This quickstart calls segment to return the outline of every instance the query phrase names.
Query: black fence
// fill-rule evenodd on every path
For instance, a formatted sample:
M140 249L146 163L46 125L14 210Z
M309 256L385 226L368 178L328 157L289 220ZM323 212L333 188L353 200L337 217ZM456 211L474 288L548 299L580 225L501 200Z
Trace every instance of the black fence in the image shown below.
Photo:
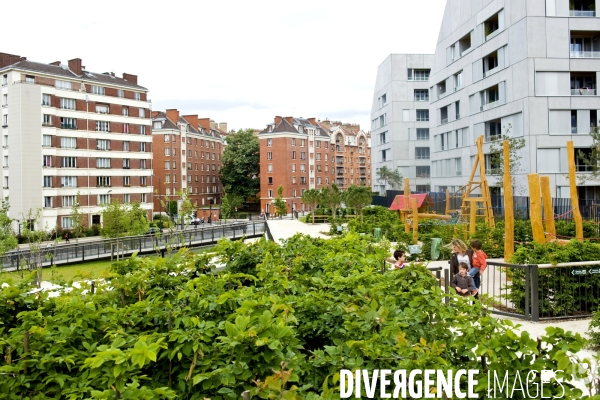
M216 243L219 238L226 237L232 239L258 237L263 235L265 231L265 221L258 222L238 222L213 226L206 226L156 235L137 236L97 241L55 245L54 243L48 243L41 246L39 254L41 258L43 267L55 265L66 264L95 260L105 259L118 256L129 256L136 252L143 254L155 252L164 252L167 248L194 247ZM12 251L0 257L0 262L3 270L29 269L34 260L35 252L27 251Z
M579 199L579 209L583 219L592 220L596 222L600 222L600 201L596 200ZM555 219L564 219L568 220L573 218L572 209L571 198L553 198L552 201ZM513 201L515 218L520 219L530 219L530 201L529 197L523 196L514 196ZM446 192L426 192L435 203L428 209L439 214L445 214L446 208ZM390 207L393 201L397 195L404 195L403 191L388 190L386 196L373 196L372 205ZM504 207L504 195L491 195L491 200L493 212L495 217L504 218L505 209ZM450 199L450 210L456 210L460 209L462 202L461 197L455 197ZM415 194L424 192L410 192ZM471 195L476 197L479 195Z
M535 321L547 319L556 319L589 317L599 309L600 299L600 262L596 261L559 264L555 265L517 265L490 261L481 281L480 297L491 310L495 314Z

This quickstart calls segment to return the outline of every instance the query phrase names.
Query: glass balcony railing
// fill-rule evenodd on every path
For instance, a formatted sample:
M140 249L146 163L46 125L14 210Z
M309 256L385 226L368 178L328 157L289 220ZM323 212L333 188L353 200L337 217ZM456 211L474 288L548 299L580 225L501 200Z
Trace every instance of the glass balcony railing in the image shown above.
M600 51L575 51L571 50L570 53L570 57L573 58L600 58Z
M499 100L498 100L482 105L480 108L480 110L483 111L499 106L500 104Z
M61 129L77 129L77 128L76 124L72 123L61 123L60 126Z
M447 124L448 122L448 118L442 118L441 120L441 124Z
M593 10L570 10L569 15L572 17L595 17L595 11Z
M581 88L577 89L571 89L571 95L574 96L595 96L596 94L596 89L586 88Z

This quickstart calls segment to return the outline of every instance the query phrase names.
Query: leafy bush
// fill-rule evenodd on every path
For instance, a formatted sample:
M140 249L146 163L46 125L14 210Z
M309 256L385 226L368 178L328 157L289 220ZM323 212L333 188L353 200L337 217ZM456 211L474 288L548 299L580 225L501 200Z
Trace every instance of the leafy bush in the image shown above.
M531 369L568 370L572 362L568 355L579 351L584 344L582 337L551 328L540 344L525 331L518 335L509 329L510 324L482 314L481 304L470 305L463 298L453 298L452 306L443 302L445 295L430 272L417 264L402 270L381 272L383 259L389 255L387 245L374 244L367 235L346 234L329 241L297 235L281 245L263 241L251 244L222 240L215 249L215 257L229 268L221 274L207 274L213 255L180 252L170 259L133 258L113 264L107 278L110 288L99 286L92 296L86 287L50 299L47 294L29 296L27 284L0 287L0 349L6 363L0 367L0 391L6 399L41 398L204 399L239 399L245 389L258 399L339 399L339 369L481 369L481 356L486 356L489 370L508 371L512 383L517 371L524 377ZM583 398L582 391L565 382L565 398ZM545 397L562 394L561 386L552 383L544 384ZM487 374L481 371L477 391L484 394ZM23 351L26 332L30 351Z
M590 342L593 348L600 349L600 308L594 314L589 326L590 330L588 333L590 337Z

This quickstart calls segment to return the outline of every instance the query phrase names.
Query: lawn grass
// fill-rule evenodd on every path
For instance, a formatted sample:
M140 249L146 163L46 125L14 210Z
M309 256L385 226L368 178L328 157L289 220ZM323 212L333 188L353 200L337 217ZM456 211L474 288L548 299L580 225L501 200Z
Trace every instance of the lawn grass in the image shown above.
M102 278L112 263L110 260L101 260L62 266L55 266L51 268L43 268L42 273L42 281L51 281L58 278L63 279L68 282L72 280L76 281L80 280ZM0 272L0 282L11 279L16 283L22 280L24 276L29 272L25 271L15 271L13 272ZM200 253L212 250L213 246L200 248L190 250L195 253ZM155 259L160 256L153 254L152 255L140 256Z

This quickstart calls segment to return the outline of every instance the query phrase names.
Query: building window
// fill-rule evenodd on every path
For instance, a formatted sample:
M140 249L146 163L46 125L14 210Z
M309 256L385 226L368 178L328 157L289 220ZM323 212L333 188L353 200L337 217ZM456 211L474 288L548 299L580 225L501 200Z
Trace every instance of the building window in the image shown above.
M267 139L267 147L272 147L272 139Z
M193 163L189 162L187 164L187 170L192 170L192 164Z
M416 169L416 174L417 178L426 178L430 177L430 166L417 166Z
M124 176L123 179L123 184L125 187L129 187L130 185L130 176Z
M110 132L110 123L107 121L96 121L96 131L109 132Z
M268 171L269 173L273 172L273 166L272 164L268 164Z
M142 193L140 196L140 202L143 203L147 203L147 193Z
M130 142L128 141L124 141L122 142L123 144L123 151L129 151L130 149Z
M430 159L430 148L428 147L415 147L415 158L418 159Z
M272 198L273 193L272 189L269 189L268 192L268 198Z
M147 181L146 176L141 176L140 179L140 184L141 186L145 186L147 185Z
M130 194L124 194L124 201L122 202L126 203L130 203Z
M63 129L77 129L76 123L76 119L72 118L62 117L60 117L60 127Z
M296 164L295 164L290 165L292 166L292 172L296 172Z
M300 172L305 172L305 164L300 164Z
M381 161L383 162L388 161L389 158L390 160L391 151L390 149L386 149L381 151Z
M423 110L416 110L416 117L417 121L429 121L429 110L427 109Z
M429 140L429 129L427 128L418 128L417 131L417 140Z
M43 167L51 167L51 156L47 155L44 155L43 158Z
M306 177L302 176L300 178L300 184L306 184Z
M4 73L2 81L2 85L5 86L8 84L8 76L9 75L5 74Z
M70 81L55 80L55 87L59 89L71 90L72 86Z
M139 92L134 92L134 99L139 101L141 98L141 96Z
M306 158L306 152L300 152L300 158L301 160L305 160Z
M296 151L292 151L292 159L296 159Z
M104 104L96 104L95 108L96 112L96 113L103 114L109 114L109 106Z
M386 136L387 138L387 131L383 132L379 134L380 138L380 144L384 144L387 143Z
M429 93L428 89L415 89L414 92L414 100L417 101L429 101Z
M98 200L99 205L105 205L110 203L110 194L101 194L98 199L99 201Z
M92 85L91 88L91 93L94 94L101 95L105 95L105 88L100 86L96 86Z
M43 179L43 187L46 188L51 188L52 186L52 177L50 176L44 176Z
M123 169L130 169L130 160L129 158L125 158L124 160L123 158Z
M42 105L45 106L50 106L51 104L51 95L49 94L43 94L42 97Z
M430 192L430 185L428 184L426 185L416 185L416 191L419 192Z
M71 207L75 204L76 196L62 196L62 207Z
M272 160L272 152L267 152L267 160Z
M64 228L68 229L73 227L72 222L72 218L70 217L61 217L61 222L62 228ZM64 203L63 206L65 206Z
M109 168L111 167L110 158L97 158L96 161L96 168Z
M454 90L457 91L461 89L463 82L463 71L460 71L454 75Z
M139 108L139 118L145 118L145 109L143 108Z
M427 81L429 80L430 70L428 69L408 69L408 76L407 80L412 81Z
M165 134L164 137L164 142L170 142L170 136L169 134Z
M124 123L123 125L122 123L122 133L128 134L129 132L129 125L128 123Z
M61 148L66 148L75 149L76 147L76 138L65 137L61 137Z
M51 136L49 135L43 135L43 141L42 146L45 147L51 147Z
M110 142L109 140L97 139L97 150L110 150Z
M60 108L62 109L66 109L75 110L76 106L76 104L75 99L64 98L60 98Z
M141 142L140 145L140 152L145 152L147 151L146 148L147 143L143 142Z
M48 196L45 196L44 199L44 207L47 208L51 208L53 207L52 202L52 197Z
M170 170L170 161L165 161L165 170Z
M100 176L96 177L96 181L97 179L96 186L99 187L110 187L111 185L111 177L109 176Z
M167 146L164 150L164 155L166 156L170 156L170 148L168 147Z
M122 98L124 97L124 91L121 89L117 89L117 97Z
M123 106L122 109L122 115L124 116L128 116L129 114L129 108L125 106Z
M43 117L43 125L46 126L52 126L52 116L47 114L44 114Z
M64 168L76 168L76 157L61 157L61 167Z
M140 125L139 128L139 134L142 135L146 135L146 126L144 125Z

